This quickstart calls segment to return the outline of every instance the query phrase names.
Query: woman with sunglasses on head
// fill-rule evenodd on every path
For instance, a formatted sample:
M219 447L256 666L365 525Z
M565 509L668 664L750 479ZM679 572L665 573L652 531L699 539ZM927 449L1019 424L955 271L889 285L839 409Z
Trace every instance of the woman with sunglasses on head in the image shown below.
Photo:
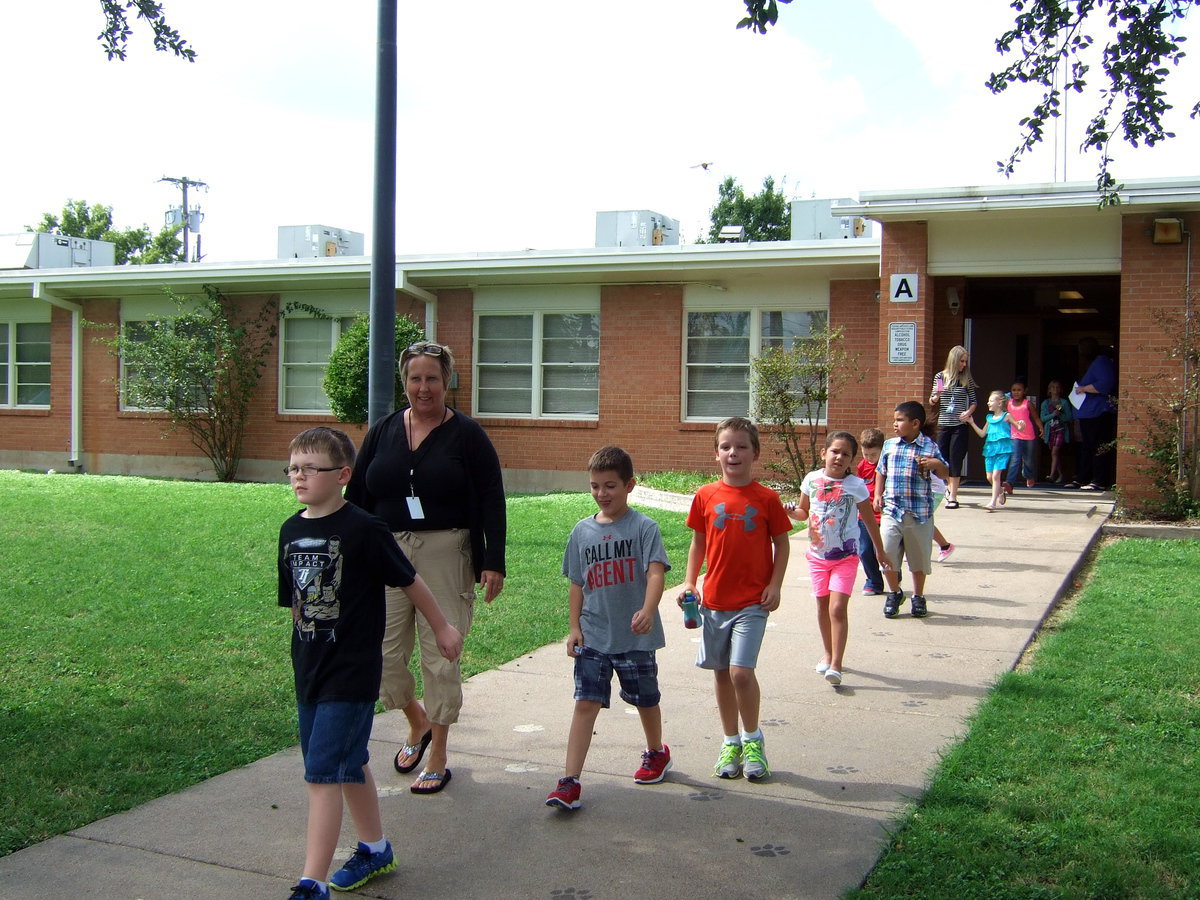
M366 434L345 498L386 520L402 549L429 586L450 623L466 637L472 621L477 584L488 604L502 591L505 574L506 510L500 463L496 451L481 426L466 415L445 404L453 367L453 356L448 346L420 340L403 351L399 364L409 406L378 421ZM409 790L417 794L439 793L450 781L447 744L449 727L457 721L462 704L461 667L442 658L426 620L416 612L402 589L388 589L381 699L386 709L402 708L409 722L409 733L393 764L402 775L418 769L428 749L428 760ZM419 633L424 702L417 700L409 662Z

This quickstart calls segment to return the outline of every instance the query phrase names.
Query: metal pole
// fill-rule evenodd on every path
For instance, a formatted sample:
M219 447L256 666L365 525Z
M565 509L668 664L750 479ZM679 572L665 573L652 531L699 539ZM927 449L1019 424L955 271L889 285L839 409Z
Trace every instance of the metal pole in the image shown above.
M183 248L182 261L187 262L189 254L189 232L188 187L189 181L185 175L181 180L182 190Z
M374 202L369 324L368 424L373 424L393 411L395 398L395 231L397 124L397 0L379 0L378 14Z

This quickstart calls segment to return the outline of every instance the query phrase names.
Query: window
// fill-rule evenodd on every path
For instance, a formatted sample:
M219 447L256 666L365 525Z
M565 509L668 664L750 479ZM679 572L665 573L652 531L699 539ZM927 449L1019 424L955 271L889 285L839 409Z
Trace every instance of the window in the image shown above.
M282 323L281 379L281 405L284 412L313 413L328 413L331 406L322 386L329 357L343 331L353 323L354 316L333 318L285 317Z
M718 420L733 415L748 415L752 408L751 385L751 358L772 347L790 348L795 341L806 338L827 321L827 312L822 310L739 310L735 311L688 311L686 325L686 382L685 415L687 419Z
M599 385L599 314L590 312L519 314L515 315L479 315L477 329L477 412L482 415L501 415L573 418L597 417L598 413Z
M49 322L0 322L0 384L0 407L48 407L50 403L50 368L51 350Z
M202 409L207 405L206 397L212 381L211 363L205 364L208 353L178 349L165 355L157 350L146 359L137 355L138 362L130 362L126 353L121 356L120 387L121 409L136 411L191 408ZM124 340L129 343L145 344L158 328L168 329L181 339L202 339L195 329L171 319L153 320L125 320L122 325ZM168 372L166 379L153 377Z

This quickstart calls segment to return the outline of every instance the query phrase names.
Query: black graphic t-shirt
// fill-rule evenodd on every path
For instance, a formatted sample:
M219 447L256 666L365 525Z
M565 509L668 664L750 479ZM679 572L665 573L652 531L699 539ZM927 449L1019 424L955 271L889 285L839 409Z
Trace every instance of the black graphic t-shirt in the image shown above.
M279 605L292 608L294 625L291 648L298 703L337 701L372 701L378 698L382 666L381 646L384 629L384 585L406 587L412 584L417 574L383 521L348 503L328 516L309 519L298 513L282 524L279 540Z

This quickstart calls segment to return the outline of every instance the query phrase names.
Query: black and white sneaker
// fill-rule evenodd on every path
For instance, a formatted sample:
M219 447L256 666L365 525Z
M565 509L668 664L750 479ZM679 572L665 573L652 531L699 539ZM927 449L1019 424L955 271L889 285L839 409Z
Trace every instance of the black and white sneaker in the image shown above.
M913 617L920 618L926 617L928 614L925 597L921 595L913 595L911 598L911 614Z
M885 617L890 618L895 617L904 601L904 594L902 590L887 593L884 605L883 612Z

